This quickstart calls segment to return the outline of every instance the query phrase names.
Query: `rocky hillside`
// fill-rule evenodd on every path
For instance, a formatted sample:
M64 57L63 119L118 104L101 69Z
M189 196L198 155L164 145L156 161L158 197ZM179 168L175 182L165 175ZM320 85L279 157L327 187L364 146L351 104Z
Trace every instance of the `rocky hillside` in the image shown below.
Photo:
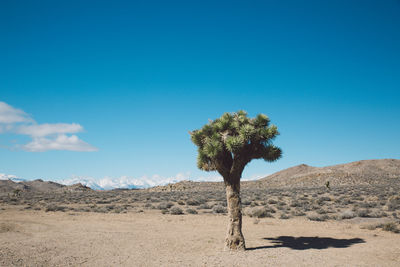
M383 159L381 160L364 160L343 164L324 167L314 167L303 164L283 170L256 181L245 181L241 183L242 189L248 189L298 187L319 187L324 186L328 180L331 186L358 185L372 185L396 183L400 183L400 160L394 159ZM220 190L224 189L222 182L197 182L185 181L178 183L155 187L147 190L154 191L185 191Z
M313 187L324 186L328 180L331 186L350 185L365 185L386 184L400 181L400 160L394 159L383 159L381 160L364 160L343 164L324 167L314 167L302 164L297 166L286 169L256 181L257 184L270 187Z
M372 185L400 183L400 160L394 159L383 159L381 160L365 160L332 166L322 167L314 167L303 164L283 170L256 181L250 181L242 182L242 189L248 189L298 187L319 187L324 186L328 180L331 186L356 185ZM40 180L16 182L9 180L0 180L0 193L11 193L16 190L35 192L64 191L87 191L92 189L81 184L77 184L69 186L62 185L51 181L44 181ZM223 182L200 182L184 181L178 183L170 184L163 186L157 186L145 190L158 192L163 191L201 191L224 190Z
M44 181L40 179L31 181L27 181L15 182L11 180L0 180L0 193L15 193L19 191L28 192L52 192L73 191L71 192L78 191L86 191L91 190L90 188L85 186L81 184L76 184L69 186L64 185L60 184L50 181Z

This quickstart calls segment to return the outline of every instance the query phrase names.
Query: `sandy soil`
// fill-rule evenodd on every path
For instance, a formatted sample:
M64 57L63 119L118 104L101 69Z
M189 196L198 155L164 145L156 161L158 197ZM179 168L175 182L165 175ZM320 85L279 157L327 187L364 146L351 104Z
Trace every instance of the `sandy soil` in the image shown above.
M175 266L400 266L400 235L379 230L361 230L358 225L343 221L314 222L301 218L287 220L269 219L261 219L256 225L252 218L244 217L244 233L248 250L244 252L231 252L223 251L223 243L226 227L227 216L210 214L177 216L171 215L163 215L156 211L141 213L113 214L48 212L37 211L2 210L0 214L0 266Z

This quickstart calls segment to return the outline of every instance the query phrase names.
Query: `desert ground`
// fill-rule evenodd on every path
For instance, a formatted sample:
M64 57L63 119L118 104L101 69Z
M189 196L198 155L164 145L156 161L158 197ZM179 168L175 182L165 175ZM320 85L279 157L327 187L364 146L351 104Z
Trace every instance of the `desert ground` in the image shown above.
M400 160L381 160L358 162L326 168L317 168L301 165L285 170L258 181L242 183L243 232L246 239L247 251L237 252L224 251L224 240L228 221L223 183L199 182L183 182L148 189L96 191L79 184L68 186L40 180L24 182L0 181L0 266L400 266ZM323 185L329 177L330 186Z
M400 235L378 229L373 230L361 229L357 223L346 221L332 221L318 222L300 218L285 220L261 217L256 224L251 217L244 217L244 233L248 250L241 252L231 252L222 250L227 219L225 215L201 214L180 216L172 215L165 215L155 211L122 214L108 213L90 213L27 211L10 209L1 211L0 224L0 266L181 266L400 266Z

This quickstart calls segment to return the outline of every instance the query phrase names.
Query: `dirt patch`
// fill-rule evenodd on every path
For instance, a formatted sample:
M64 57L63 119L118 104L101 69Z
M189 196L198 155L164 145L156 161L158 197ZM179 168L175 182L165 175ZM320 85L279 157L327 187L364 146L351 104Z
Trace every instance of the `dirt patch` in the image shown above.
M72 216L65 212L23 211L9 209L0 213L0 225L12 231L0 235L0 266L148 266L328 266L400 266L400 235L377 228L376 230L360 229L359 225L344 221L311 221L304 217L287 220L272 218L257 218L257 224L253 223L254 218L244 217L243 230L248 250L237 253L228 252L223 250L227 216L222 214L197 214L181 216L162 214L156 210L125 214L103 213L78 213ZM21 235L13 231L24 221L30 222L24 226L31 235ZM38 231L34 231L34 225L48 225Z
M13 232L19 232L21 228L21 227L14 223L10 223L2 222L4 223L0 223L0 233Z

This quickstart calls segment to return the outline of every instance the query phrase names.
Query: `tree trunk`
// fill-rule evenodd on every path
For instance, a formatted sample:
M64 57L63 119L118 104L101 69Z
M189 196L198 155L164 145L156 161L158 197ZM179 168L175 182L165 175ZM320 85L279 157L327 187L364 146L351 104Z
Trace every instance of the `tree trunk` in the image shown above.
M225 181L225 186L226 190L228 213L229 219L227 235L225 241L225 248L228 250L245 250L245 241L242 232L242 214L241 209L240 186L240 179L232 183Z

